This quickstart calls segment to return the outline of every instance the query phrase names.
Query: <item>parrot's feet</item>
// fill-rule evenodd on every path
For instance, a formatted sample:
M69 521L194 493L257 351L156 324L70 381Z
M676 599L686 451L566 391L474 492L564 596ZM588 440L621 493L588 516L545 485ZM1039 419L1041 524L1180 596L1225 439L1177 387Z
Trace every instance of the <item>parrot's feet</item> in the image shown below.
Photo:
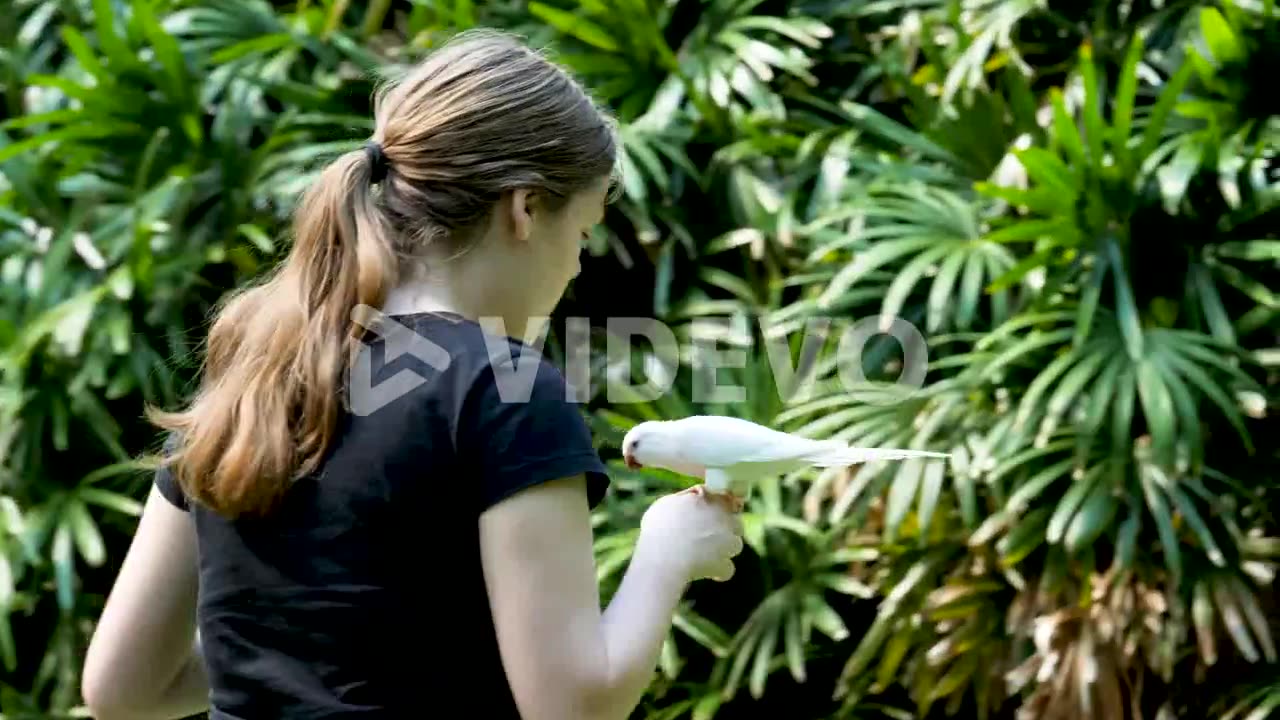
M745 499L731 493L714 491L709 489L704 485L696 485L689 488L693 493L700 496L705 496L726 503L731 510L736 513L742 511L745 506Z

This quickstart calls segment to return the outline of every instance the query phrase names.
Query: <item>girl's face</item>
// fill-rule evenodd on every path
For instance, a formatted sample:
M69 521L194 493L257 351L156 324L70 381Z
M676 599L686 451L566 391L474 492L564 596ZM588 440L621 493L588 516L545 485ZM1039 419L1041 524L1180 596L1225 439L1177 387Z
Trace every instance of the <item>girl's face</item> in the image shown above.
M569 283L581 271L580 255L585 241L594 226L602 221L609 184L607 177L573 196L556 211L546 210L534 200L528 218L525 252L521 253L528 266L520 268L528 281L535 312L546 315L559 303Z

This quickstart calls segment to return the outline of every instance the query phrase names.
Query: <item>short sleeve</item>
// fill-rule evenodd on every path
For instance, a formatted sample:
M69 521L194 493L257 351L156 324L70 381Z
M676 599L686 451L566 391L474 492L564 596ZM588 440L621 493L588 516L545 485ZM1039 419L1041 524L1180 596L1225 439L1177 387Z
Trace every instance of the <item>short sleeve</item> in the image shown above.
M155 472L154 483L163 497L176 507L184 511L189 511L189 504L170 467L162 466ZM171 434L166 440L163 446L162 452L166 457L175 450L177 445L177 435Z
M607 469L594 447L589 427L562 374L538 353L517 343L511 352L518 366L496 360L488 362L476 374L459 415L457 435L464 469L470 466L478 484L481 512L521 490L550 480L582 474L586 476L589 504L592 508L603 499L609 484ZM536 372L524 364L535 363Z

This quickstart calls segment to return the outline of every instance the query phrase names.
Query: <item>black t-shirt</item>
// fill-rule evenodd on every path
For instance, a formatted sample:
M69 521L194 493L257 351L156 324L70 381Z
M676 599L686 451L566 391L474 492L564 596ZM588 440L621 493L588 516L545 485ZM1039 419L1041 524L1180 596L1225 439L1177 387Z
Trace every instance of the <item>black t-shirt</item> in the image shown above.
M157 473L156 483L168 501L191 512L198 537L199 579L198 625L211 684L211 717L215 720L460 717L505 720L519 717L506 681L493 628L480 559L478 516L487 508L523 488L560 477L587 474L591 507L602 499L609 482L586 425L561 373L532 347L484 332L479 325L456 316L422 313L394 318L449 354L448 368L436 369L409 353L380 358L381 341L372 343L373 386L395 381L411 389L373 412L358 409L343 416L336 439L320 471L292 486L281 506L265 519L227 520L187 500L166 469Z

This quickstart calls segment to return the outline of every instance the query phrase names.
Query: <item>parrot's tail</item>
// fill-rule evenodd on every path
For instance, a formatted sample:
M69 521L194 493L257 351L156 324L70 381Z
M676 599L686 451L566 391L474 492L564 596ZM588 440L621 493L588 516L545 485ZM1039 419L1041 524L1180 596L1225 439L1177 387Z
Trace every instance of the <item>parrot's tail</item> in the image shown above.
M943 459L951 457L948 453L918 450L896 449L861 448L838 446L822 450L809 458L814 465L820 467L840 467L877 461L900 460L919 458L934 458Z

